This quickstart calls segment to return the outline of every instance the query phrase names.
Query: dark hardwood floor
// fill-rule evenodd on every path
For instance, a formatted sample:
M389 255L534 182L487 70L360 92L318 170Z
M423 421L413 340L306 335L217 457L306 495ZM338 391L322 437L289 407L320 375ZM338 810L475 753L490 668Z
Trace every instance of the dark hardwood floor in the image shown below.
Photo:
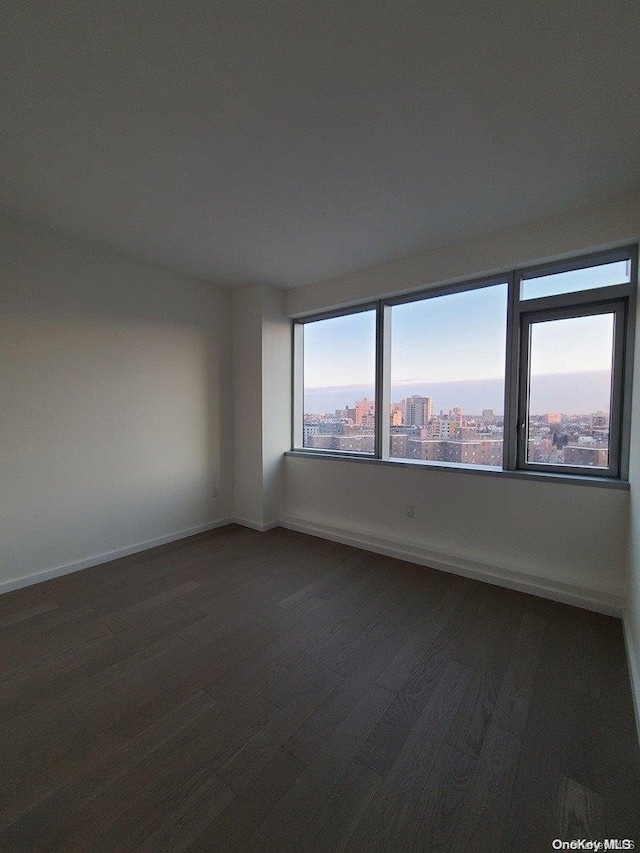
M468 851L552 851L552 840L627 838L640 845L640 760L619 620L279 529L263 534L232 526L1 596L2 668L0 698L0 851L33 851L230 853Z

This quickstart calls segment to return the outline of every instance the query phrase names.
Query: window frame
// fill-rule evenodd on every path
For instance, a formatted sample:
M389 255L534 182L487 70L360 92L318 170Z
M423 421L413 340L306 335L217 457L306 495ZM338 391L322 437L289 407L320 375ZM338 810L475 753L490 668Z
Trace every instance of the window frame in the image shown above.
M507 285L506 347L505 364L505 390L503 438L503 460L502 469L492 466L476 466L445 462L436 463L418 460L420 465L432 465L442 468L480 468L499 473L505 470L506 450L506 414L508 406L507 391L508 384L509 342L509 320L511 297L514 285L512 273L503 273L436 287L381 300L381 304L386 313L384 326L387 337L385 374L382 388L390 397L390 363L391 349L389 345L391 332L388 310L397 305L402 305L450 295L473 291L500 285ZM398 457L391 457L388 451L389 445L390 428L387 420L383 428L382 440L383 448L388 448L380 458L393 464L417 461Z
M317 455L369 459L380 459L380 432L379 425L381 408L378 403L379 385L379 364L381 347L380 342L380 333L381 329L379 301L369 302L340 309L331 310L295 319L292 325L292 349L293 353L292 364L293 383L292 408L293 413L291 443L292 450ZM304 399L304 326L310 323L366 312L375 311L376 330L375 336L374 395L375 408L374 453L368 453L353 451L329 450L322 448L303 447ZM296 446L296 440L300 440L300 446Z
M624 246L519 268L514 270L414 291L292 319L292 365L293 409L291 447L294 454L336 458L349 458L372 462L506 476L541 477L569 482L599 482L611 485L627 479L629 463L634 332L638 279L638 245ZM507 305L502 468L455 463L445 463L390 457L390 419L384 416L391 404L390 371L390 311L394 306L487 287L506 283L508 290ZM551 465L526 461L525 393L528 374L528 337L524 333L533 323L545 320L610 312L615 314L615 328L610 421L609 465L606 469L578 466ZM303 447L304 353L304 326L309 323L372 310L376 311L374 454ZM521 298L522 282L536 277L592 267L623 260L630 261L630 282L528 299Z
M550 308L540 308L535 312L523 311L520 315L521 328L520 333L521 346L520 351L517 438L517 469L525 471L542 471L550 473L567 473L577 476L600 476L619 479L622 411L622 388L624 353L624 331L626 323L626 307L624 298L605 302ZM527 461L528 435L529 365L531 353L530 329L535 323L600 315L601 314L614 314L614 331L611 380L611 397L609 413L609 465L605 468L582 466L557 465Z

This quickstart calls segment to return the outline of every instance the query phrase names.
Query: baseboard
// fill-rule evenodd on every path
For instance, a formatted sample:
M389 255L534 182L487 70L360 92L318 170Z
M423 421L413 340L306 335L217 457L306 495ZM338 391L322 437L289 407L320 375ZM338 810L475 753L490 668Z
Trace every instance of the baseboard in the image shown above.
M621 617L624 605L623 598L601 591L585 588L486 564L453 554L431 551L417 545L390 538L378 538L364 531L355 531L330 525L314 523L290 516L280 518L280 526L303 533L327 539L440 570L524 592L612 616Z
M78 561L59 566L17 579L0 582L0 595L5 593L97 565L185 538L231 524L233 519L226 518L179 531L160 537L133 545L100 554Z
M439 552L430 551L421 547L389 538L383 539L362 531L356 531L329 525L315 523L289 516L264 524L241 517L233 516L189 528L129 546L49 569L20 578L0 582L0 594L14 590L146 550L233 523L263 532L279 526L429 567L510 588L613 616L622 617L624 603L621 598L599 591L553 581ZM637 682L635 653L625 622L625 631L637 720L639 724L640 686Z
M278 521L273 521L265 524L257 522L238 516L230 517L230 522L261 532L265 532L281 525Z
M640 744L640 672L639 668L640 661L637 656L628 622L628 612L626 609L623 614L623 628L631 686L631 690L634 708L638 739Z

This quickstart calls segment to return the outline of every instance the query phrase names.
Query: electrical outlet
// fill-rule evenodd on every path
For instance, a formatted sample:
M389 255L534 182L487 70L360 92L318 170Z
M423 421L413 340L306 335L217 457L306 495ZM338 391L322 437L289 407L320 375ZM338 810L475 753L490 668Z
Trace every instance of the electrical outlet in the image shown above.
M415 511L415 507L413 503L410 503L406 505L406 516L409 518L414 518Z

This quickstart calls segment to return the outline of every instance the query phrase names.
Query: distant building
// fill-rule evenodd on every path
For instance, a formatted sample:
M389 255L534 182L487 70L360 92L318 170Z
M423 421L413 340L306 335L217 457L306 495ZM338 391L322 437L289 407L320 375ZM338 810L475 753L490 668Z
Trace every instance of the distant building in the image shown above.
M401 404L391 404L390 409L390 426L401 426L404 422L404 412L403 408Z
M461 426L456 431L455 437L463 441L478 440L478 435L475 427Z
M396 458L407 458L407 454L408 434L397 433L395 434L391 434L390 439L390 456Z
M429 423L433 416L433 399L429 396L425 397L417 395L413 395L403 401L404 407L404 424L408 426L424 426Z
M340 420L344 420L351 419L350 411L354 411L345 407L344 409L339 409L335 410L335 418Z
M454 438L460 425L455 421L451 420L447 417L439 417L438 419L432 420L427 429L428 437L435 438Z
M338 444L339 436L333 435L310 435L308 441L307 447L315 449L336 450L338 449Z
M318 434L319 430L319 424L303 424L303 447L307 447L310 446L310 437Z
M599 411L591 415L591 425L592 429L604 429L608 428L608 422L609 420L608 415L601 411Z
M607 447L600 447L581 444L579 445L568 445L564 447L563 455L565 465L573 465L587 467L592 467L607 468L609 463L609 452Z
M553 445L559 449L559 450L566 446L569 442L569 435L566 433L561 433L558 431L554 431L552 441Z
M347 452L370 453L374 453L374 435L371 433L358 433L346 435L320 435L310 436L308 447L318 449Z
M484 465L498 467L502 464L503 443L502 439L481 439L469 441L428 439L426 440L408 439L407 457L427 461L437 461L455 464Z
M375 403L366 397L354 404L354 414L353 421L355 425L363 425L363 418L370 415L375 416Z

